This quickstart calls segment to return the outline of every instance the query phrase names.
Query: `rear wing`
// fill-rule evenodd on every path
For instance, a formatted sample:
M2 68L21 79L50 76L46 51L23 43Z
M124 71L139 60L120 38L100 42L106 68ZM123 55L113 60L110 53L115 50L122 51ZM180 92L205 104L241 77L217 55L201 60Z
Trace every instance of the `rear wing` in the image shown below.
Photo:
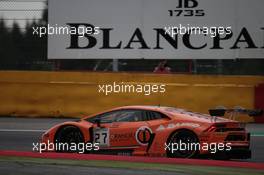
M263 110L261 109L246 109L239 107L237 107L229 109L222 107L221 108L209 109L209 114L212 116L225 116L223 115L227 114L229 115L229 119L234 120L235 120L236 117L241 114L245 114L252 117L261 116L263 115Z

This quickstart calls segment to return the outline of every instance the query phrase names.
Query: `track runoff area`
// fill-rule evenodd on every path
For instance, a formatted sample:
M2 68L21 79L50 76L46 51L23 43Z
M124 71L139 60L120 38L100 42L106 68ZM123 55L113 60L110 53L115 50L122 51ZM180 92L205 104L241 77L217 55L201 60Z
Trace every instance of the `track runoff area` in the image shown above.
M252 134L251 142L252 158L247 160L217 161L219 160L185 159L169 158L147 157L120 156L106 155L83 154L69 153L40 153L32 151L32 142L38 142L41 135L50 127L58 123L71 120L71 119L34 118L18 118L2 117L0 120L0 137L1 141L0 148L0 169L4 170L11 173L18 172L14 169L10 168L10 165L14 167L19 166L21 162L25 165L29 165L27 170L20 172L20 174L27 173L34 173L34 168L28 168L32 166L37 166L41 168L49 167L49 170L56 172L56 166L61 167L73 167L75 173L84 169L95 174L110 174L114 171L122 171L119 173L128 173L132 170L139 171L138 174L148 174L153 171L153 174L168 174L172 173L177 174L199 174L204 173L215 174L219 174L219 172L238 172L238 174L264 174L264 125L260 124L248 124L247 128Z

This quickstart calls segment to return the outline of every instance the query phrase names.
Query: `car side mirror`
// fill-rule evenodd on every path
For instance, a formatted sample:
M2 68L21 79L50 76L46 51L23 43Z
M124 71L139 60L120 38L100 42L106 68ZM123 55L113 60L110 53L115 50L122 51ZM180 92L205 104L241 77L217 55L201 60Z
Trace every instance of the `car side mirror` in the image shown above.
M100 119L96 119L95 122L97 126L97 127L101 127L101 120Z

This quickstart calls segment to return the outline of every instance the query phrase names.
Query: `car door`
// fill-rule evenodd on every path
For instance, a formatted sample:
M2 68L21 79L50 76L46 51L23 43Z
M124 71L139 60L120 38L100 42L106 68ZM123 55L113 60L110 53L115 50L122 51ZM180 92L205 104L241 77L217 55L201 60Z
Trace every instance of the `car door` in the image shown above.
M149 129L147 121L145 121L144 116L144 112L143 110L131 109L127 109L121 111L114 122L109 126L110 134L110 140L109 138L111 148L126 149L135 148L145 144L145 146L147 142L150 137L151 132Z
M109 148L111 144L110 143L110 129L109 129L112 125L112 123L117 119L115 118L119 115L120 111L118 110L119 111L114 111L108 112L101 114L89 119L88 121L92 123L93 123L92 131L91 132L93 143L97 143L98 144L100 149L102 149Z

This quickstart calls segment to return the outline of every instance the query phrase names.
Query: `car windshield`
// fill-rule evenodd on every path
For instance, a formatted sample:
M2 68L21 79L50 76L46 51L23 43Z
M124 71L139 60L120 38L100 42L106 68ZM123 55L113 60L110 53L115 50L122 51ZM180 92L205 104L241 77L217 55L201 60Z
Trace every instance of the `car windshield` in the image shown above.
M141 115L140 111L127 111L123 113L119 116L117 116L116 121L117 122L128 122L139 121L141 117Z
M101 123L105 123L120 122L134 122L142 120L142 115L141 111L135 110L120 110L118 111L114 111L98 115L94 117L90 118L87 119L87 121L94 123L95 123L96 120L100 120Z

